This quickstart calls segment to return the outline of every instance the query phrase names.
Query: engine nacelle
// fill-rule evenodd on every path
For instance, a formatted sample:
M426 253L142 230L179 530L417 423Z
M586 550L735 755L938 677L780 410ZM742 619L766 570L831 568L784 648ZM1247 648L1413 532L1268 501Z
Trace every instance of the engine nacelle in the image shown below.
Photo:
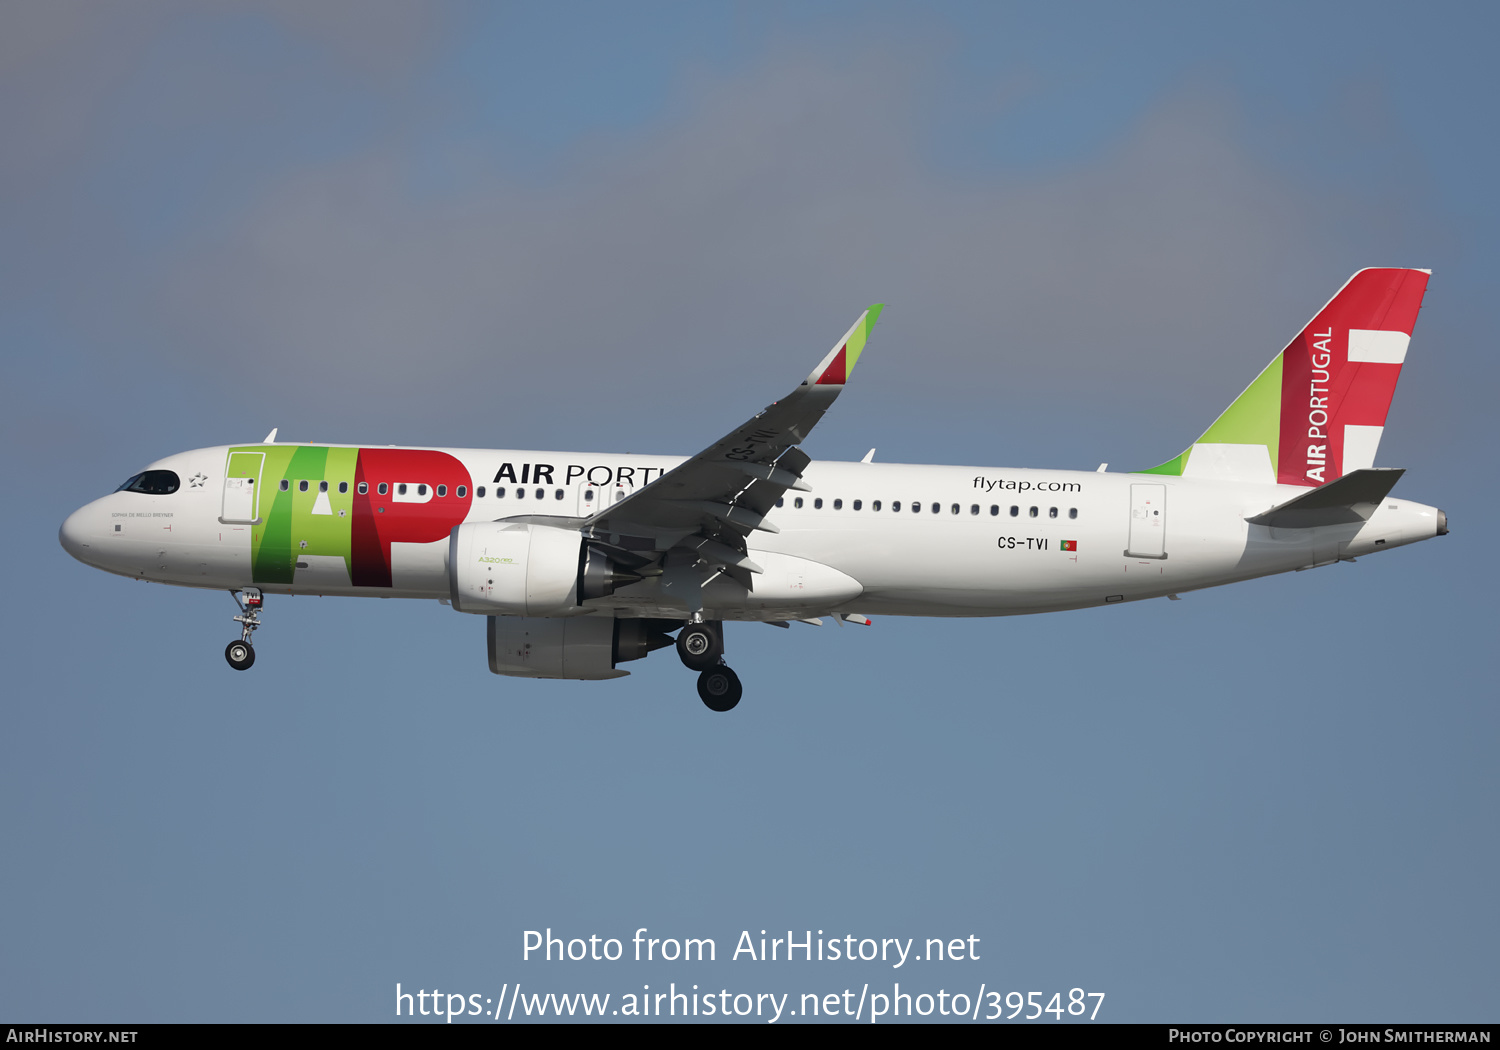
M493 673L519 677L593 680L623 677L630 672L615 669L616 663L642 658L650 651L673 643L663 631L677 628L679 622L587 616L572 618L489 616L487 627L489 666Z
M617 587L641 580L640 576L613 563L605 552L587 543L578 531L550 526L499 521L467 523L454 528L450 534L448 565L451 604L459 611L474 614L524 616L573 616L583 614L582 601L610 596Z
M465 613L517 616L568 616L580 614L578 588L585 545L580 532L551 526L501 522L471 522L454 528L450 534L449 561L450 599L454 608Z

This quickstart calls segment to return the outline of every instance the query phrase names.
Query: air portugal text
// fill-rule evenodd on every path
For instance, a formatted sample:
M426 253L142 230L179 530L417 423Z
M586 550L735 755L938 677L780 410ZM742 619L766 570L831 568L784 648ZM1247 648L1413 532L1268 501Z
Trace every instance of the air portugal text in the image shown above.
M560 484L569 485L578 482L600 487L612 485L643 486L663 474L667 468L655 467L591 465L566 464ZM497 469L491 484L510 483L520 485L551 485L560 483L555 478L558 468L550 463L522 463L518 465L506 461Z

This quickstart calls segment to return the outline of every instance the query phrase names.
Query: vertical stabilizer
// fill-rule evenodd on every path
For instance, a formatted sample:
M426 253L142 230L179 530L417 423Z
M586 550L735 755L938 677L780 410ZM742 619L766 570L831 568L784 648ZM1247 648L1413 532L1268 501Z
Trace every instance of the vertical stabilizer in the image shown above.
M1372 465L1430 273L1420 269L1372 268L1359 271L1188 450L1172 460L1142 472L1315 487Z

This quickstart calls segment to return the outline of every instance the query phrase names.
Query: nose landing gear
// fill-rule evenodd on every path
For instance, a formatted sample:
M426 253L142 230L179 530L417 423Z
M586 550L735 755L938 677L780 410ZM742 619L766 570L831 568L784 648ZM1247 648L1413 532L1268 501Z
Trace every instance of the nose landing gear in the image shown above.
M254 664L255 656L251 640L253 632L261 626L258 614L263 605L263 594L258 588L245 588L243 602L235 591L229 591L242 612L232 619L242 624L242 638L229 644L225 650L225 658L231 667L241 671L249 669Z

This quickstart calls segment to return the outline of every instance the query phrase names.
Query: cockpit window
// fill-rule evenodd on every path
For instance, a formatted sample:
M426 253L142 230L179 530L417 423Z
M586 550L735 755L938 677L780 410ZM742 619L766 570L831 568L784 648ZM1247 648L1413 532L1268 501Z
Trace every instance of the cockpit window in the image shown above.
M172 470L149 470L133 476L120 486L116 491L127 491L158 495L172 494L180 488L180 477Z

